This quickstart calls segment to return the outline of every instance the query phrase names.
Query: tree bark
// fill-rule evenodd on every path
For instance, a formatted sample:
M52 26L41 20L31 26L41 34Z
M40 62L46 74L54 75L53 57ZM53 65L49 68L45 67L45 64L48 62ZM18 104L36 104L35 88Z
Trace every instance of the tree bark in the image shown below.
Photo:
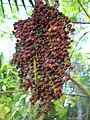
M82 115L83 111L82 110L82 104L80 100L78 100L76 104L77 110L77 120L83 120Z

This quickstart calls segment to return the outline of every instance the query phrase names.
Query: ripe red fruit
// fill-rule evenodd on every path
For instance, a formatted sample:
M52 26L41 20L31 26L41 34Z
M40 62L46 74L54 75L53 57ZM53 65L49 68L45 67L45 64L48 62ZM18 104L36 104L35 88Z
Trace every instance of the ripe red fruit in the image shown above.
M16 52L13 56L13 62L17 68L19 72L19 76L21 79L21 84L24 80L22 79L24 79L28 80L23 84L27 91L30 87L32 95L30 99L30 102L34 105L37 100L39 100L41 105L39 110L42 110L43 107L48 108L43 110L45 111L40 111L37 113L43 113L41 112L47 113L49 109L49 106L52 100L55 100L59 98L62 94L62 89L64 82L70 79L70 78L69 74L68 77L65 72L67 70L72 68L70 61L68 50L72 41L69 37L69 34L73 32L74 30L67 16L65 16L56 9L52 7L43 4L42 0L37 0L33 13L31 17L25 20L20 20L14 23L14 35L18 38L16 42Z

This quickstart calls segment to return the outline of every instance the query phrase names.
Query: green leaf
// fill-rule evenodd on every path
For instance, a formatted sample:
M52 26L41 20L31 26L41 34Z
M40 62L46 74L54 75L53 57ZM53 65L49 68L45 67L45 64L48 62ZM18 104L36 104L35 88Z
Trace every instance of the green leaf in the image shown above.
M29 1L32 6L33 8L34 6L33 1L31 0L29 0Z
M6 91L6 86L4 84L2 87L3 91Z
M3 18L3 14L2 9L0 4L0 17L2 16ZM0 18L0 22L2 21Z
M9 5L12 12L12 10L11 1L9 0L8 1Z
M65 116L66 116L67 112L67 108L66 108L62 106L63 107L58 108L60 109L60 116L61 118Z
M17 19L19 18L15 15L12 15L13 19Z
M17 11L16 7L12 9L12 13L14 13L14 15Z
M3 17L5 17L5 15L4 12L5 14L4 9L3 2L4 1L0 0L1 10L2 8Z
M49 0L45 0L45 3L48 4L49 4Z
M16 113L19 108L18 108L14 111L13 111L12 115L11 115L9 120L12 120L13 117Z
M10 108L9 107L5 107L6 113L9 113L10 112Z
M74 22L78 21L77 20L76 16L72 16L74 17L70 17L70 21L71 20Z
M3 55L2 51L0 55L0 69L2 67L4 58Z
M4 109L4 104L0 104L0 118L4 120L5 120L5 117L7 113L6 112L5 107Z
M15 5L17 9L18 12L19 10L19 9L18 5L17 0L14 0Z

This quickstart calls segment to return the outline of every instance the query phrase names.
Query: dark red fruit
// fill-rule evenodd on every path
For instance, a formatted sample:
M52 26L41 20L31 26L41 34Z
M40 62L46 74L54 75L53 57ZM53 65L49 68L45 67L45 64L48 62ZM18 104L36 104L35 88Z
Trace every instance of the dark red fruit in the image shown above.
M16 44L16 51L13 57L12 63L15 64L15 65L19 72L19 76L21 79L21 84L24 80L24 86L27 91L30 88L32 94L30 100L30 102L34 105L36 101L40 100L40 108L38 113L47 113L49 109L49 105L50 105L52 100L55 100L61 97L62 93L62 89L64 82L70 79L70 76L65 73L66 70L71 70L72 68L70 61L69 54L68 50L72 41L69 37L69 34L74 32L75 30L70 23L70 21L68 17L61 13L56 9L50 6L44 4L41 0L37 0L35 4L35 7L33 13L31 17L25 20L20 20L14 23L14 34L17 39ZM44 106L45 108L46 109L42 110Z

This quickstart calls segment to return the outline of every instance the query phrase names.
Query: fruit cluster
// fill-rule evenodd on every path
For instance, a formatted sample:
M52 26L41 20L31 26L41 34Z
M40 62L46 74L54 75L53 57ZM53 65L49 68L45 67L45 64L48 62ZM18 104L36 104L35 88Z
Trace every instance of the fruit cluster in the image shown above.
M65 70L69 70L73 68L72 67L70 61L69 54L68 50L72 41L69 36L69 34L71 34L75 31L70 22L70 21L67 16L65 16L56 9L47 5L45 5L39 0L37 0L33 13L31 17L25 20L20 20L14 23L14 29L13 33L17 39L16 46L16 52L13 56L13 62L16 66L19 71L19 75L21 79L21 83L24 84L26 90L31 89L32 96L30 100L33 105L39 99L40 103L39 113L46 113L49 109L50 104L52 100L55 100L59 98L62 94L62 89L63 85L66 81L70 79L70 76L66 74Z

